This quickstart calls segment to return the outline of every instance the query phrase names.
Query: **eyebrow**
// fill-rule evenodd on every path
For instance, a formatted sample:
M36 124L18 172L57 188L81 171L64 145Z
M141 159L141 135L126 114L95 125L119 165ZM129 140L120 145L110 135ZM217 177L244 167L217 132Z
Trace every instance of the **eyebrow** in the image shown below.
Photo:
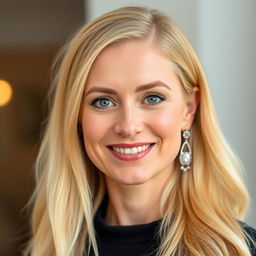
M151 89L157 87L163 87L169 89L167 90L171 90L171 89L168 85L161 81L154 81L152 82L138 86L135 91L136 92L140 92L142 91ZM101 93L105 93L109 94L118 95L117 91L113 89L105 87L92 87L85 95L85 97L91 93L99 92Z

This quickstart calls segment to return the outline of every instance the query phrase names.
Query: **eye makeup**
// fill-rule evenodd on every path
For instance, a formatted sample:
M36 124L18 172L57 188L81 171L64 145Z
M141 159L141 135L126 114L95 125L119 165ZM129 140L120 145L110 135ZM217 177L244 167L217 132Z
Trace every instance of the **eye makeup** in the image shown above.
M164 95L160 93L156 92L150 92L148 93L142 97L142 101L141 103L146 105L150 107L153 107L162 103L165 101L166 101L167 97ZM109 96L101 96L92 100L90 103L91 106L96 108L100 110L105 110L110 109L116 106L117 105L113 99Z

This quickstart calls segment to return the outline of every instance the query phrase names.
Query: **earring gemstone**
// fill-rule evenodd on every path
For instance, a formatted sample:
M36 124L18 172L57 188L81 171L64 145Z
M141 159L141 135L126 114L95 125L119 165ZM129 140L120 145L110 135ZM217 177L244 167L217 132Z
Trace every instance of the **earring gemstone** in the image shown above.
M187 130L183 132L183 138L188 139L189 138L191 134L189 130Z
M183 165L189 165L191 162L191 153L187 152L183 153L180 155L180 161L182 164Z

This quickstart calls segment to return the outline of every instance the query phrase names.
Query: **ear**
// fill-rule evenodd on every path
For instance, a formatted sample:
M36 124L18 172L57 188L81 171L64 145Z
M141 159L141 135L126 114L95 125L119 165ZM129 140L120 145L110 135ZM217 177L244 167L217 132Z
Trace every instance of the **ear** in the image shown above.
M187 128L191 129L190 128L193 122L200 100L200 90L198 86L194 86L192 89L192 92L188 95L186 97L186 104L184 116L184 125L183 130L185 130Z

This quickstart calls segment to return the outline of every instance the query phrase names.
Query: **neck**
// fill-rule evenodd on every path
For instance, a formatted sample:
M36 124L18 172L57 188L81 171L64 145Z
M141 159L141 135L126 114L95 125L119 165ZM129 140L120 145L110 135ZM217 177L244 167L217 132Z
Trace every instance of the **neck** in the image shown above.
M144 184L136 185L122 185L118 184L113 180L109 178L106 178L106 183L108 191L109 197L109 201L107 209L106 218L107 224L112 225L131 225L144 224L152 222L158 220L162 218L160 210L160 203L163 191L167 181L165 176L161 184L153 182L148 181Z

